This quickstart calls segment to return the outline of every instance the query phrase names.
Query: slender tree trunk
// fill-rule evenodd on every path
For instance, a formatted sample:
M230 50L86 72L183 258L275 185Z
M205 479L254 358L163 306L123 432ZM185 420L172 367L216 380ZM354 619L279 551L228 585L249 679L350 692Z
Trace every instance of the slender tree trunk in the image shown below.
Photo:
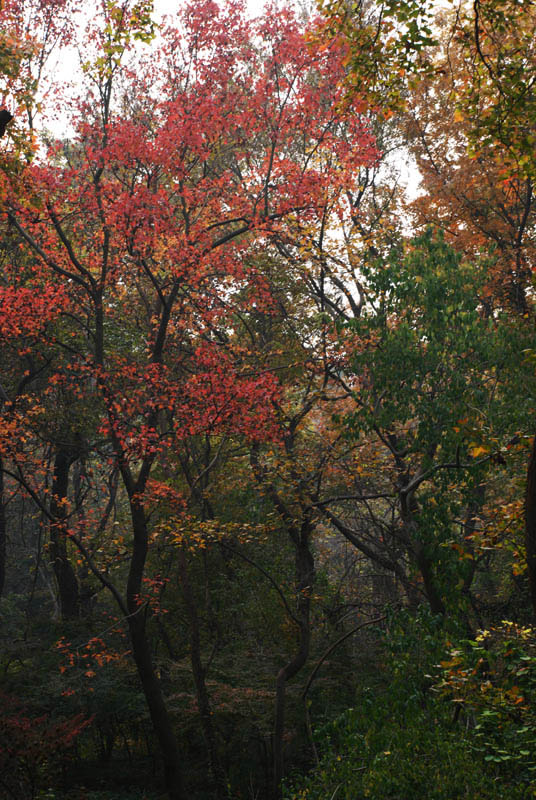
M60 447L55 456L50 511L55 521L50 524L50 558L58 586L61 613L62 619L73 619L79 617L79 588L76 576L68 556L67 543L68 534L67 517L67 499L70 468L77 457L64 448Z
M471 558L467 560L461 593L467 599L472 610L476 617L477 626L482 628L483 624L473 596L471 592L471 588L476 572L477 562L471 540L477 528L478 518L478 513L482 507L485 499L486 488L485 484L481 483L475 489L474 496L469 503L467 509L463 532L464 538ZM475 627L472 623L468 611L463 611L464 620L470 637L474 636L475 632Z
M536 621L536 436L533 442L533 444L528 466L525 499L525 536L526 558L531 596L533 615Z
M130 496L130 507L134 540L127 585L127 602L129 629L133 655L155 733L158 741L163 762L165 782L169 800L188 800L183 790L178 745L170 716L163 695L160 683L154 667L150 644L146 629L146 610L141 601L140 596L148 546L148 533L144 510L134 496Z
M0 456L0 597L3 596L5 584L6 564L7 525L4 492L4 480L3 463Z
M295 547L295 569L297 592L297 617L299 625L298 649L292 660L279 670L276 681L275 721L274 726L274 772L273 777L274 783L273 790L274 798L281 798L281 782L284 776L283 741L285 724L286 684L291 679L301 670L306 663L308 658L310 645L310 600L314 579L314 559L309 547L310 527L308 523L304 522L298 535L292 537Z
M178 558L179 572L182 591L190 623L190 654L192 671L196 688L197 701L206 745L209 759L209 765L214 781L214 798L225 798L225 777L218 758L215 733L212 721L212 715L205 677L205 670L202 664L201 656L200 629L196 603L191 586L188 573L188 567L184 551L181 547Z

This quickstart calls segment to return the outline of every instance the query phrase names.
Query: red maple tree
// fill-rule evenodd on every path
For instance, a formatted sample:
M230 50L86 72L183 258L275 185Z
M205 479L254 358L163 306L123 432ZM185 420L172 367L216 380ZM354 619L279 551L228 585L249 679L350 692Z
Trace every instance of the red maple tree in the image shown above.
M263 252L288 236L313 250L328 213L343 215L360 167L378 159L373 140L359 114L339 103L336 88L346 55L335 45L317 52L306 46L304 30L291 11L270 9L260 20L250 21L239 1L220 6L210 0L185 5L176 24L161 30L157 48L139 50L154 36L147 3L105 3L84 34L84 85L68 109L72 137L50 144L47 154L35 160L8 189L4 215L11 239L24 254L24 272L6 267L0 298L5 314L0 334L20 344L32 360L28 380L16 394L14 376L6 393L5 418L39 401L42 412L28 422L28 448L3 447L10 471L49 519L52 557L64 616L75 616L79 608L78 585L68 552L76 546L92 572L113 594L128 625L132 651L161 750L169 798L183 797L179 755L170 717L151 659L142 589L151 537L146 504L154 500L152 476L157 465L189 436L232 434L254 442L279 436L275 408L283 388L262 354L249 352L235 332L252 308L268 316L278 303L263 272ZM130 514L127 574L124 584L113 582L92 541L106 527L112 474L118 474ZM70 502L69 486L72 464L98 462L99 468L82 470L83 495L99 495L90 511ZM44 439L52 476L50 489L28 452L38 453Z

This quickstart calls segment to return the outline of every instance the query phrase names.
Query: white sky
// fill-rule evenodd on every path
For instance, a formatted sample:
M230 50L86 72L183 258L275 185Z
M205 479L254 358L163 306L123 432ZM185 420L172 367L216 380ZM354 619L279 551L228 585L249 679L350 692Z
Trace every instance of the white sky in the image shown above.
M158 21L164 14L174 14L181 4L180 0L154 0L155 17ZM265 5L264 0L247 0L247 6L251 16L257 16L261 13L264 6Z
M51 70L56 81L60 76L66 83L70 83L76 92L77 79L80 75L79 68L79 56L74 49L64 50L54 55L52 60L56 62ZM406 185L406 190L409 197L413 198L418 194L419 174L414 164L408 161L408 154L403 152L394 153L390 160L395 166L402 183ZM161 23L162 17L166 15L173 16L182 5L181 0L154 0L154 17L157 23ZM47 114L46 127L56 135L60 136L69 135L64 114L58 114L54 119ZM258 16L262 13L265 4L265 0L247 0L248 13L253 17ZM281 5L286 5L293 0L280 0ZM300 0L295 0L297 6ZM301 5L307 3L302 0ZM44 107L48 105L45 100ZM276 5L278 0L274 0Z

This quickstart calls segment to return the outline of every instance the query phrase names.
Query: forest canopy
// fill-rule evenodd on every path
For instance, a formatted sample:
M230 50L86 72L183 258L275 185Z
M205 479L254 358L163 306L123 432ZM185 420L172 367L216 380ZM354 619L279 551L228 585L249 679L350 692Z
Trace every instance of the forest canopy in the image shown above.
M253 14L238 0L181 2L161 19L149 0L102 0L91 9L80 0L4 0L0 4L0 710L0 796L17 800L375 799L524 798L536 792L534 692L536 676L536 516L534 230L534 9L529 2L481 0L441 10L412 1L371 4L333 0L307 10L271 4ZM408 168L417 191L405 185Z

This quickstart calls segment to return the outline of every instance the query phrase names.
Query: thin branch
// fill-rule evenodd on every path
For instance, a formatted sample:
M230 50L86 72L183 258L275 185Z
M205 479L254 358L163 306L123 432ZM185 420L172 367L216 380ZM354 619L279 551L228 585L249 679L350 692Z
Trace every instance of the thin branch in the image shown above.
M267 571L256 562L244 554L223 542L219 542L220 545L234 554L237 555L262 573L267 579L278 594L284 605L286 612L295 624L300 628L300 622L290 608L286 599L281 589Z
M57 264L54 260L50 258L38 243L31 235L19 222L13 212L8 211L7 214L9 220L14 226L27 243L51 269L83 287L86 292L91 296L93 296L92 288L77 274L64 269Z
M309 677L302 693L303 700L305 700L312 683L318 671L324 662L335 649L349 637L363 628L370 625L376 624L386 619L386 615L370 620L361 623L342 636L327 649L316 664Z

